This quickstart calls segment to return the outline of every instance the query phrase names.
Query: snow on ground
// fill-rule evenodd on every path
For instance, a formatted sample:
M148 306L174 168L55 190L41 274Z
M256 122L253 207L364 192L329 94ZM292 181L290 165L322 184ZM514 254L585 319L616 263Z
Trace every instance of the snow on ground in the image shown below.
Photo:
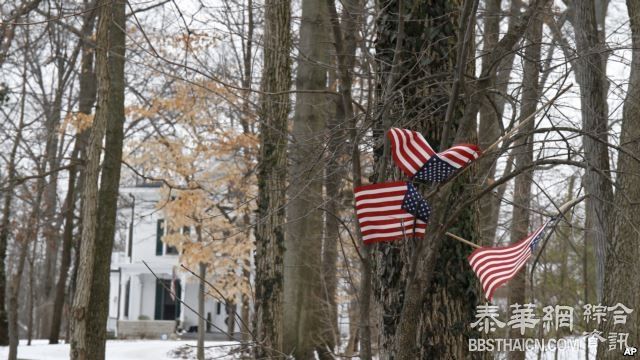
M186 341L182 340L108 340L106 347L106 360L161 360L192 359L196 358L195 340ZM21 341L18 350L18 358L28 360L69 360L69 344L48 345L48 340L34 340L31 346L27 346L25 341ZM220 341L205 341L206 359L235 359L229 353L237 344L236 342ZM0 359L6 359L8 355L8 347L0 347Z
M196 358L195 340L108 340L106 348L106 360L190 360ZM21 341L18 351L18 358L26 360L69 360L69 344L48 345L48 340L34 340L31 346L27 346L25 341ZM566 338L574 341L569 343L576 346L568 346L563 349L558 349L557 357L554 349L546 349L546 353L540 354L536 351L528 351L526 356L527 360L585 360L584 338L579 337ZM237 359L234 355L229 353L238 346L238 342L220 341L205 341L206 359L225 360ZM589 342L589 359L595 359L596 343ZM8 347L0 347L0 359L6 359L8 355ZM494 358L500 360L506 358L506 354L494 353Z

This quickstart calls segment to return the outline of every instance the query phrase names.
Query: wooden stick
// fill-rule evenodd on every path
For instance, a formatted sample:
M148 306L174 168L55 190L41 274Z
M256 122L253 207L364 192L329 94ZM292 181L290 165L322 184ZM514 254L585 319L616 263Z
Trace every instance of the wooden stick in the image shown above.
M477 249L482 247L472 242L458 236L449 232L446 232L445 234L450 237L461 242L473 247Z

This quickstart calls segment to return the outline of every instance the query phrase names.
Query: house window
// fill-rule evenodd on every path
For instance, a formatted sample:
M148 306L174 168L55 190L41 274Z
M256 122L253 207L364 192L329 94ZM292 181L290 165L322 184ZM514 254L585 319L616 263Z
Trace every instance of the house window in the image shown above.
M178 253L178 251L176 247L172 246L166 246L165 256L166 255L177 255Z
M162 238L165 233L165 223L164 219L157 220L156 243L156 255L177 255L178 251L176 247L172 246L168 246L163 243Z
M216 313L218 315L222 314L221 313L221 302L217 302Z

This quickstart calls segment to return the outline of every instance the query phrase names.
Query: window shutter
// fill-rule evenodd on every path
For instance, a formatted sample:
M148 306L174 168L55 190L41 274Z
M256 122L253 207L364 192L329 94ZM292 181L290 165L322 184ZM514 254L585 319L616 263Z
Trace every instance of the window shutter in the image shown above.
M164 293L161 281L158 278L156 281L155 302L155 312L154 319L157 320L162 320L162 309L164 302L163 295Z
M124 308L124 315L128 320L129 314L129 304L130 298L131 282L129 278L126 283L125 289Z
M157 222L156 243L156 255L162 255L163 253L163 245L162 238L164 234L164 220L160 218Z
M181 306L181 301L180 303L181 297L181 283L179 279L175 279L175 296L176 298L175 303L176 303L175 318L178 319L180 318Z

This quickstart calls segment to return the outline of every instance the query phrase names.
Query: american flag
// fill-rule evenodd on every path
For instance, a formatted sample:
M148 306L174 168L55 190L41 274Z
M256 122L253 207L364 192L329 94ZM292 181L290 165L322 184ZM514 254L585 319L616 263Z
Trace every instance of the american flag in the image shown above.
M449 178L455 171L465 166L479 157L480 153L480 149L476 145L468 144L460 144L454 146L449 149L439 153L432 157L427 162L415 175L413 179L428 182L443 182Z
M525 266L526 262L531 256L539 241L545 237L548 228L552 228L557 218L552 217L534 232L530 234L525 238L512 245L504 247L482 247L475 250L468 258L470 264L480 281L487 299L491 301L497 288L509 281L517 274L519 270Z
M412 177L435 153L435 152L421 134L417 132L405 129L391 128L387 134L392 146L392 156L396 164L407 176Z
M427 223L432 209L411 183L400 181L394 182L368 185L355 188L355 200L356 212L365 244L383 241L388 241L411 237L416 237L424 235Z
M392 151L392 156L396 164L406 175L415 180L430 182L442 182L451 176L452 173L478 158L480 154L480 150L476 145L466 144L462 144L456 145L449 149L436 154L432 148L420 133L405 129L391 128L387 135L391 141Z

